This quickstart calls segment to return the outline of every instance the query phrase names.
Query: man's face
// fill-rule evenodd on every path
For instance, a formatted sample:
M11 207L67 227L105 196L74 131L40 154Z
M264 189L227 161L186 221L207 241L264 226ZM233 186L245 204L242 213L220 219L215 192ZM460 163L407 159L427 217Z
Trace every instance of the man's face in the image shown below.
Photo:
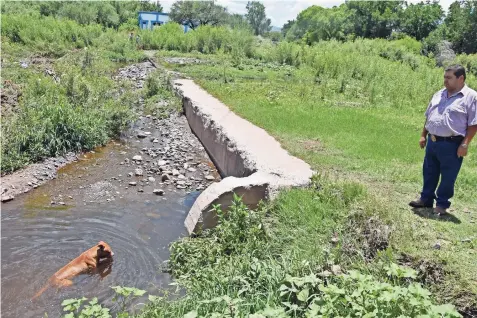
M451 91L455 90L461 86L462 86L464 79L463 75L458 78L455 76L453 71L446 71L444 75L444 85L446 88L446 89Z

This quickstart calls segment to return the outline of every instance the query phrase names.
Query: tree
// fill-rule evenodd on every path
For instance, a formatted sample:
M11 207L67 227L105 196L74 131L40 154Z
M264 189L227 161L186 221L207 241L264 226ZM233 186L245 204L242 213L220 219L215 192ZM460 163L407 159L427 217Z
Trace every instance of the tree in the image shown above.
M295 23L297 21L293 20L288 20L287 23L284 24L281 31L283 36L286 36L287 33L290 29Z
M116 28L118 27L120 22L120 18L114 6L108 3L104 3L98 2L97 20L97 24L98 23L106 27L112 27Z
M215 4L215 1L178 1L173 4L169 15L172 20L182 24L186 24L193 29L201 25L216 25L224 23L228 15L225 7Z
M230 14L226 20L226 24L230 26L231 28L236 29L250 29L250 26L245 16L240 14L234 13L235 14Z
M400 27L403 32L419 40L422 40L438 27L444 14L443 10L438 1L431 2L428 0L426 3L422 2L415 4L411 4L405 8L400 19Z
M470 0L463 1L456 1L450 5L448 14L445 19L445 21L447 32L446 36L453 44L453 49L459 53L477 53L477 2Z
M346 0L345 4L353 13L351 18L354 24L354 32L356 36L368 38L386 38L391 35L392 31L399 27L399 17L403 9L404 1L354 1Z
M337 39L338 40L344 40L347 35L353 31L353 26L351 23L351 12L344 4L338 7L334 7L329 9L314 5L300 12L295 23L292 25L287 33L286 38L290 40L296 40L303 39L309 44L323 40Z
M267 32L271 31L271 20L267 19L265 11L265 6L261 3L257 1L251 1L253 2L248 2L246 7L247 11L246 17L251 26L253 30L255 35L262 35Z

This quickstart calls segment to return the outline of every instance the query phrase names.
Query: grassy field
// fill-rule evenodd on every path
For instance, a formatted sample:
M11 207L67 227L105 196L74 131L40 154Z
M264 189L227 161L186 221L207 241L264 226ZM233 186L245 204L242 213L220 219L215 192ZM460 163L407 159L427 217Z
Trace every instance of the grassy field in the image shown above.
M477 308L477 274L477 193L474 188L477 183L477 145L472 145L457 181L451 218L435 218L429 210L413 211L406 204L418 195L421 187L423 150L419 149L418 142L424 119L423 113L432 94L442 87L442 70L430 66L424 59L417 69L403 61L393 61L372 52L359 52L359 43L354 51L351 44L324 43L316 49L317 55L312 66L295 67L242 58L241 62L215 57L205 57L211 63L185 66L165 65L193 77L199 84L241 116L266 130L278 139L287 150L311 164L314 169L324 176L322 182L336 188L336 194L347 203L328 205L316 200L316 192L308 190L285 192L268 212L280 221L275 234L291 238L286 249L301 255L285 267L300 268L299 261L308 261L323 266L322 247L326 247L333 232L347 243L342 245L335 261L347 268L360 268L374 273L376 277L383 277L377 269L383 258L414 267L419 271L418 276L435 295L437 302L453 302L461 309ZM371 260L367 259L368 250L381 243L387 246L387 250ZM361 242L353 250L363 250L350 255L343 246L353 241ZM360 194L347 201L344 188ZM212 266L214 273L227 273L231 270ZM468 86L477 87L475 77L469 75ZM385 233L389 229L389 236L380 239L379 234ZM163 52L158 56L183 54ZM181 263L177 268L190 267ZM193 269L206 265L194 264ZM377 237L371 237L374 230ZM438 242L440 249L434 248ZM205 290L212 288L201 286Z

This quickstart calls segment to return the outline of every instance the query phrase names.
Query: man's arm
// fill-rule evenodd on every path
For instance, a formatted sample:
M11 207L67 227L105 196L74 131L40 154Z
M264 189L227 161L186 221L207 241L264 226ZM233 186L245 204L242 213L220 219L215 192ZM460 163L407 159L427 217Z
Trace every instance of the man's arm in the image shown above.
M425 147L427 139L428 132L425 126L426 126L427 120L427 116L426 114L426 119L424 123L424 126L421 133L421 137L419 141L420 148L423 149Z
M477 132L477 98L474 98L474 99L473 103L471 103L469 108L468 109L468 125L466 135L459 148L458 149L457 153L458 157L463 157L467 155L468 146Z
M461 144L469 145L471 141L477 132L477 125L472 125L474 126L470 126L467 128L467 132L465 137Z

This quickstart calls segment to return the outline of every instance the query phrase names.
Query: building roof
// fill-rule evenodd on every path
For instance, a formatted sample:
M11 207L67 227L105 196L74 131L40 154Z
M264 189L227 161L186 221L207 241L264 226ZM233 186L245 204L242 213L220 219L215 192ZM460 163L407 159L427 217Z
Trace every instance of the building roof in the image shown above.
M152 14L156 14L168 16L170 14L166 13L153 11L140 11L137 13L142 14L140 13Z

